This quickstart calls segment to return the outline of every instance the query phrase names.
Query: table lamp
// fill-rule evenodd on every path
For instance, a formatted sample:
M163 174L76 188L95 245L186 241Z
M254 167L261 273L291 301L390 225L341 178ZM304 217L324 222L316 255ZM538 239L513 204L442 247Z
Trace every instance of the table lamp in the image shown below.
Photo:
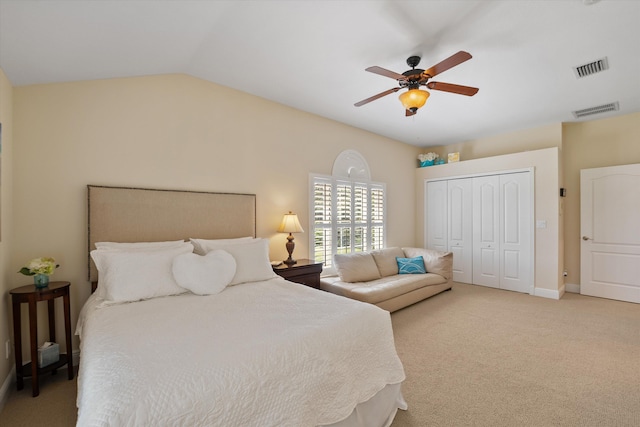
M289 213L284 215L283 219L277 231L280 232L288 233L286 247L289 255L287 259L283 262L288 265L292 265L296 264L296 260L292 259L292 254L295 246L294 239L292 233L304 232L303 228L302 228L298 219L297 215L289 211Z

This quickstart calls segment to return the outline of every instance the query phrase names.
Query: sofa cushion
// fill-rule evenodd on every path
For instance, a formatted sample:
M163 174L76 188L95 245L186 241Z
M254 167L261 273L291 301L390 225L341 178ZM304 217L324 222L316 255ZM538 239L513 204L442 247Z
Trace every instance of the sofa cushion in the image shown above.
M419 256L423 256L425 266L428 273L434 273L442 276L448 280L452 279L451 275L453 263L453 254L450 252L445 252L422 248L402 248L407 258L411 258Z
M349 283L341 280L337 277L325 277L321 279L321 289L342 296L373 304L376 304L407 293L423 287L444 284L448 281L439 275L427 273L422 275L398 275L390 276L362 283Z
M378 269L380 273L381 277L385 277L398 274L398 265L396 259L398 257L406 257L402 249L398 247L392 247L379 250L375 250L371 252Z
M419 256L414 258L406 258L398 257L396 258L398 267L399 274L425 274L426 272L423 256Z
M357 253L345 254L335 254L334 258L336 269L341 280L345 282L364 282L381 278L380 273L372 255L368 252L355 252Z

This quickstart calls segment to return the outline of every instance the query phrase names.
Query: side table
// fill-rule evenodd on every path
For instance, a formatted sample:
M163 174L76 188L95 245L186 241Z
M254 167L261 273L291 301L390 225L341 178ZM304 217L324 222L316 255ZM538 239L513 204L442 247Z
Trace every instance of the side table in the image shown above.
M38 289L33 285L28 285L16 288L10 291L12 300L14 331L15 355L17 386L17 390L23 390L25 377L32 377L32 397L39 396L39 375L50 372L55 374L57 370L66 364L68 371L68 379L72 380L74 376L72 361L70 306L70 300L69 293L70 283L62 281L50 282L47 288ZM60 354L59 361L42 368L38 368L37 301L47 301L48 311L49 341L55 342L55 313L54 300L59 297L63 297L66 347L66 354ZM28 303L29 318L31 362L23 365L22 354L21 315L21 303Z
M280 276L290 281L306 285L318 289L320 288L320 275L322 271L322 263L318 263L313 260L305 259L299 259L296 264L288 265L284 263L278 266L273 267L274 272Z

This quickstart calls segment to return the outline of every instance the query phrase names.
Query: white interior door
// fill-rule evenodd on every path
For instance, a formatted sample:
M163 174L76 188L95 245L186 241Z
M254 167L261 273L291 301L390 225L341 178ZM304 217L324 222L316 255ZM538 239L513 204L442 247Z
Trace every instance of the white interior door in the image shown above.
M472 221L473 217L472 198L472 178L457 179L449 180L447 188L448 194L448 250L453 253L453 280L457 282L466 283L472 283L473 250L472 239Z
M581 170L581 281L580 288L581 294L640 303L640 164Z
M499 262L500 258L499 247L500 238L499 225L500 218L499 203L499 175L478 177L473 178L473 284L499 288L500 280Z
M500 175L500 288L519 292L532 293L531 264L531 244L532 226L531 191L530 172Z
M427 248L443 251L448 251L447 236L447 181L434 181L427 183L426 190L426 194L427 230Z

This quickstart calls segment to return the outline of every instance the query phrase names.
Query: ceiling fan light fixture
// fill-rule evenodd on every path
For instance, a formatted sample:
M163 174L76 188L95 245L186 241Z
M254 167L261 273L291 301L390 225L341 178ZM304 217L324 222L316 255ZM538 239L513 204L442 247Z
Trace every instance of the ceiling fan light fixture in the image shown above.
M407 111L408 110L414 112L414 113L425 104L430 94L428 91L417 89L411 89L406 92L402 93L399 97L399 99Z

